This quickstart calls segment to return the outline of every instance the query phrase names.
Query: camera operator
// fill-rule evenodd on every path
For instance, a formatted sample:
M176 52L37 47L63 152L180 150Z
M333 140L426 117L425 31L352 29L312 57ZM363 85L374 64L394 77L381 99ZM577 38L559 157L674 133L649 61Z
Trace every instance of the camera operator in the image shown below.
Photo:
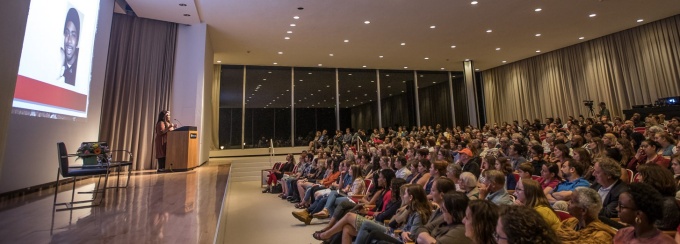
M607 118L611 118L610 111L606 108L606 104L604 102L600 102L599 104L600 110L598 114L597 113L597 117L601 118L602 116L606 116Z

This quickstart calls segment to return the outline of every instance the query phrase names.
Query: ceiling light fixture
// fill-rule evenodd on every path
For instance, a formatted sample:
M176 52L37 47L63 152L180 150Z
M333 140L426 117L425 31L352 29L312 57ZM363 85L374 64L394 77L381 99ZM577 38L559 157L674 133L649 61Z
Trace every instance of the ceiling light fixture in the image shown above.
M287 31L286 33L290 34L294 33L292 31Z
M349 40L344 40L345 43L349 42Z
M485 32L490 33L493 31L490 29Z
M502 63L506 63L508 61L503 60L505 61L502 61Z
M407 65L406 67L405 65L404 69L408 69Z
M433 25L429 27L432 29L435 29L437 27Z
M276 65L279 64L275 62L272 64Z
M499 51L501 50L501 48L497 48L494 50Z
M284 53L282 52L278 52L279 55L282 55Z
M364 65L361 67L365 68L368 66Z
M645 21L642 19L638 19L637 22L639 23Z
M423 59L428 60L429 60L429 57L426 57Z
M539 12L543 10L541 8L537 8L536 7L535 12Z
M292 17L295 19L299 19L301 17L297 16Z
M379 58L383 58L385 56L379 56Z
M364 24L370 24L372 22L368 21L364 21Z
M451 48L456 48L456 46L454 45L452 45Z
M318 64L318 66L322 66L322 64Z
M542 52L539 50L534 51L537 53L538 53Z
M335 55L331 53L331 54L328 55L332 57Z
M446 69L442 67L443 68L439 68L442 70Z
M291 38L289 37L284 37L285 40L289 40Z
M596 14L592 13L594 14L590 14L589 17L592 17L590 18L595 17L598 15Z
M474 5L478 4L478 1L472 1L471 4Z
M403 46L407 44L405 43L401 43L402 44L399 44Z
M534 35L537 37L540 37L542 35L539 33Z
M479 69L475 69L475 71L479 71Z
M290 24L291 27L295 27L297 25L295 24Z
M221 63L223 61L219 60L218 59L217 63Z
M580 37L577 39L582 40L584 39L584 37Z

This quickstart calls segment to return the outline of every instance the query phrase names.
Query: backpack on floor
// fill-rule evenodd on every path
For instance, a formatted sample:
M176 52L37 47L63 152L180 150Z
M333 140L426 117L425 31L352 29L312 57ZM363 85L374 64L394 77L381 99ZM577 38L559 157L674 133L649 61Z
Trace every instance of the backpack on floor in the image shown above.
M278 194L283 192L282 187L282 185L281 184L277 184L273 186L272 185L270 193L274 194Z

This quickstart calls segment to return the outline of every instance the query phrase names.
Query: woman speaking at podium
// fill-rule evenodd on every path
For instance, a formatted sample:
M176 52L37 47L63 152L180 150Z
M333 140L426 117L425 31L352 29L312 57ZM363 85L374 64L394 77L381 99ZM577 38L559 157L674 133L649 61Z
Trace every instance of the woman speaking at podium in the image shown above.
M176 128L176 125L170 123L170 111L163 110L159 114L158 119L155 126L155 132L156 136L154 140L156 157L158 162L158 172L162 172L165 171L166 150L167 140L167 132L172 131Z

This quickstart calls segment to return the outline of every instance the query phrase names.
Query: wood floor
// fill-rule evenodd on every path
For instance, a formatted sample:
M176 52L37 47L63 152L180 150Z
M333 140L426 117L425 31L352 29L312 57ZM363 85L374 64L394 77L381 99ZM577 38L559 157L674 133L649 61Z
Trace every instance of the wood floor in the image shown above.
M0 204L0 243L179 243L213 243L222 207L230 169L229 165L213 165L209 164L188 172L165 173L161 174L151 173L133 174L128 188L117 190L108 190L101 206L91 208L59 212L54 213L54 225L52 226L53 213L52 209L54 189L29 194L18 199L10 199ZM76 191L86 191L94 189L95 179L79 181L76 187ZM58 201L70 200L70 185L59 188ZM76 199L86 199L91 196L87 194L76 194Z

